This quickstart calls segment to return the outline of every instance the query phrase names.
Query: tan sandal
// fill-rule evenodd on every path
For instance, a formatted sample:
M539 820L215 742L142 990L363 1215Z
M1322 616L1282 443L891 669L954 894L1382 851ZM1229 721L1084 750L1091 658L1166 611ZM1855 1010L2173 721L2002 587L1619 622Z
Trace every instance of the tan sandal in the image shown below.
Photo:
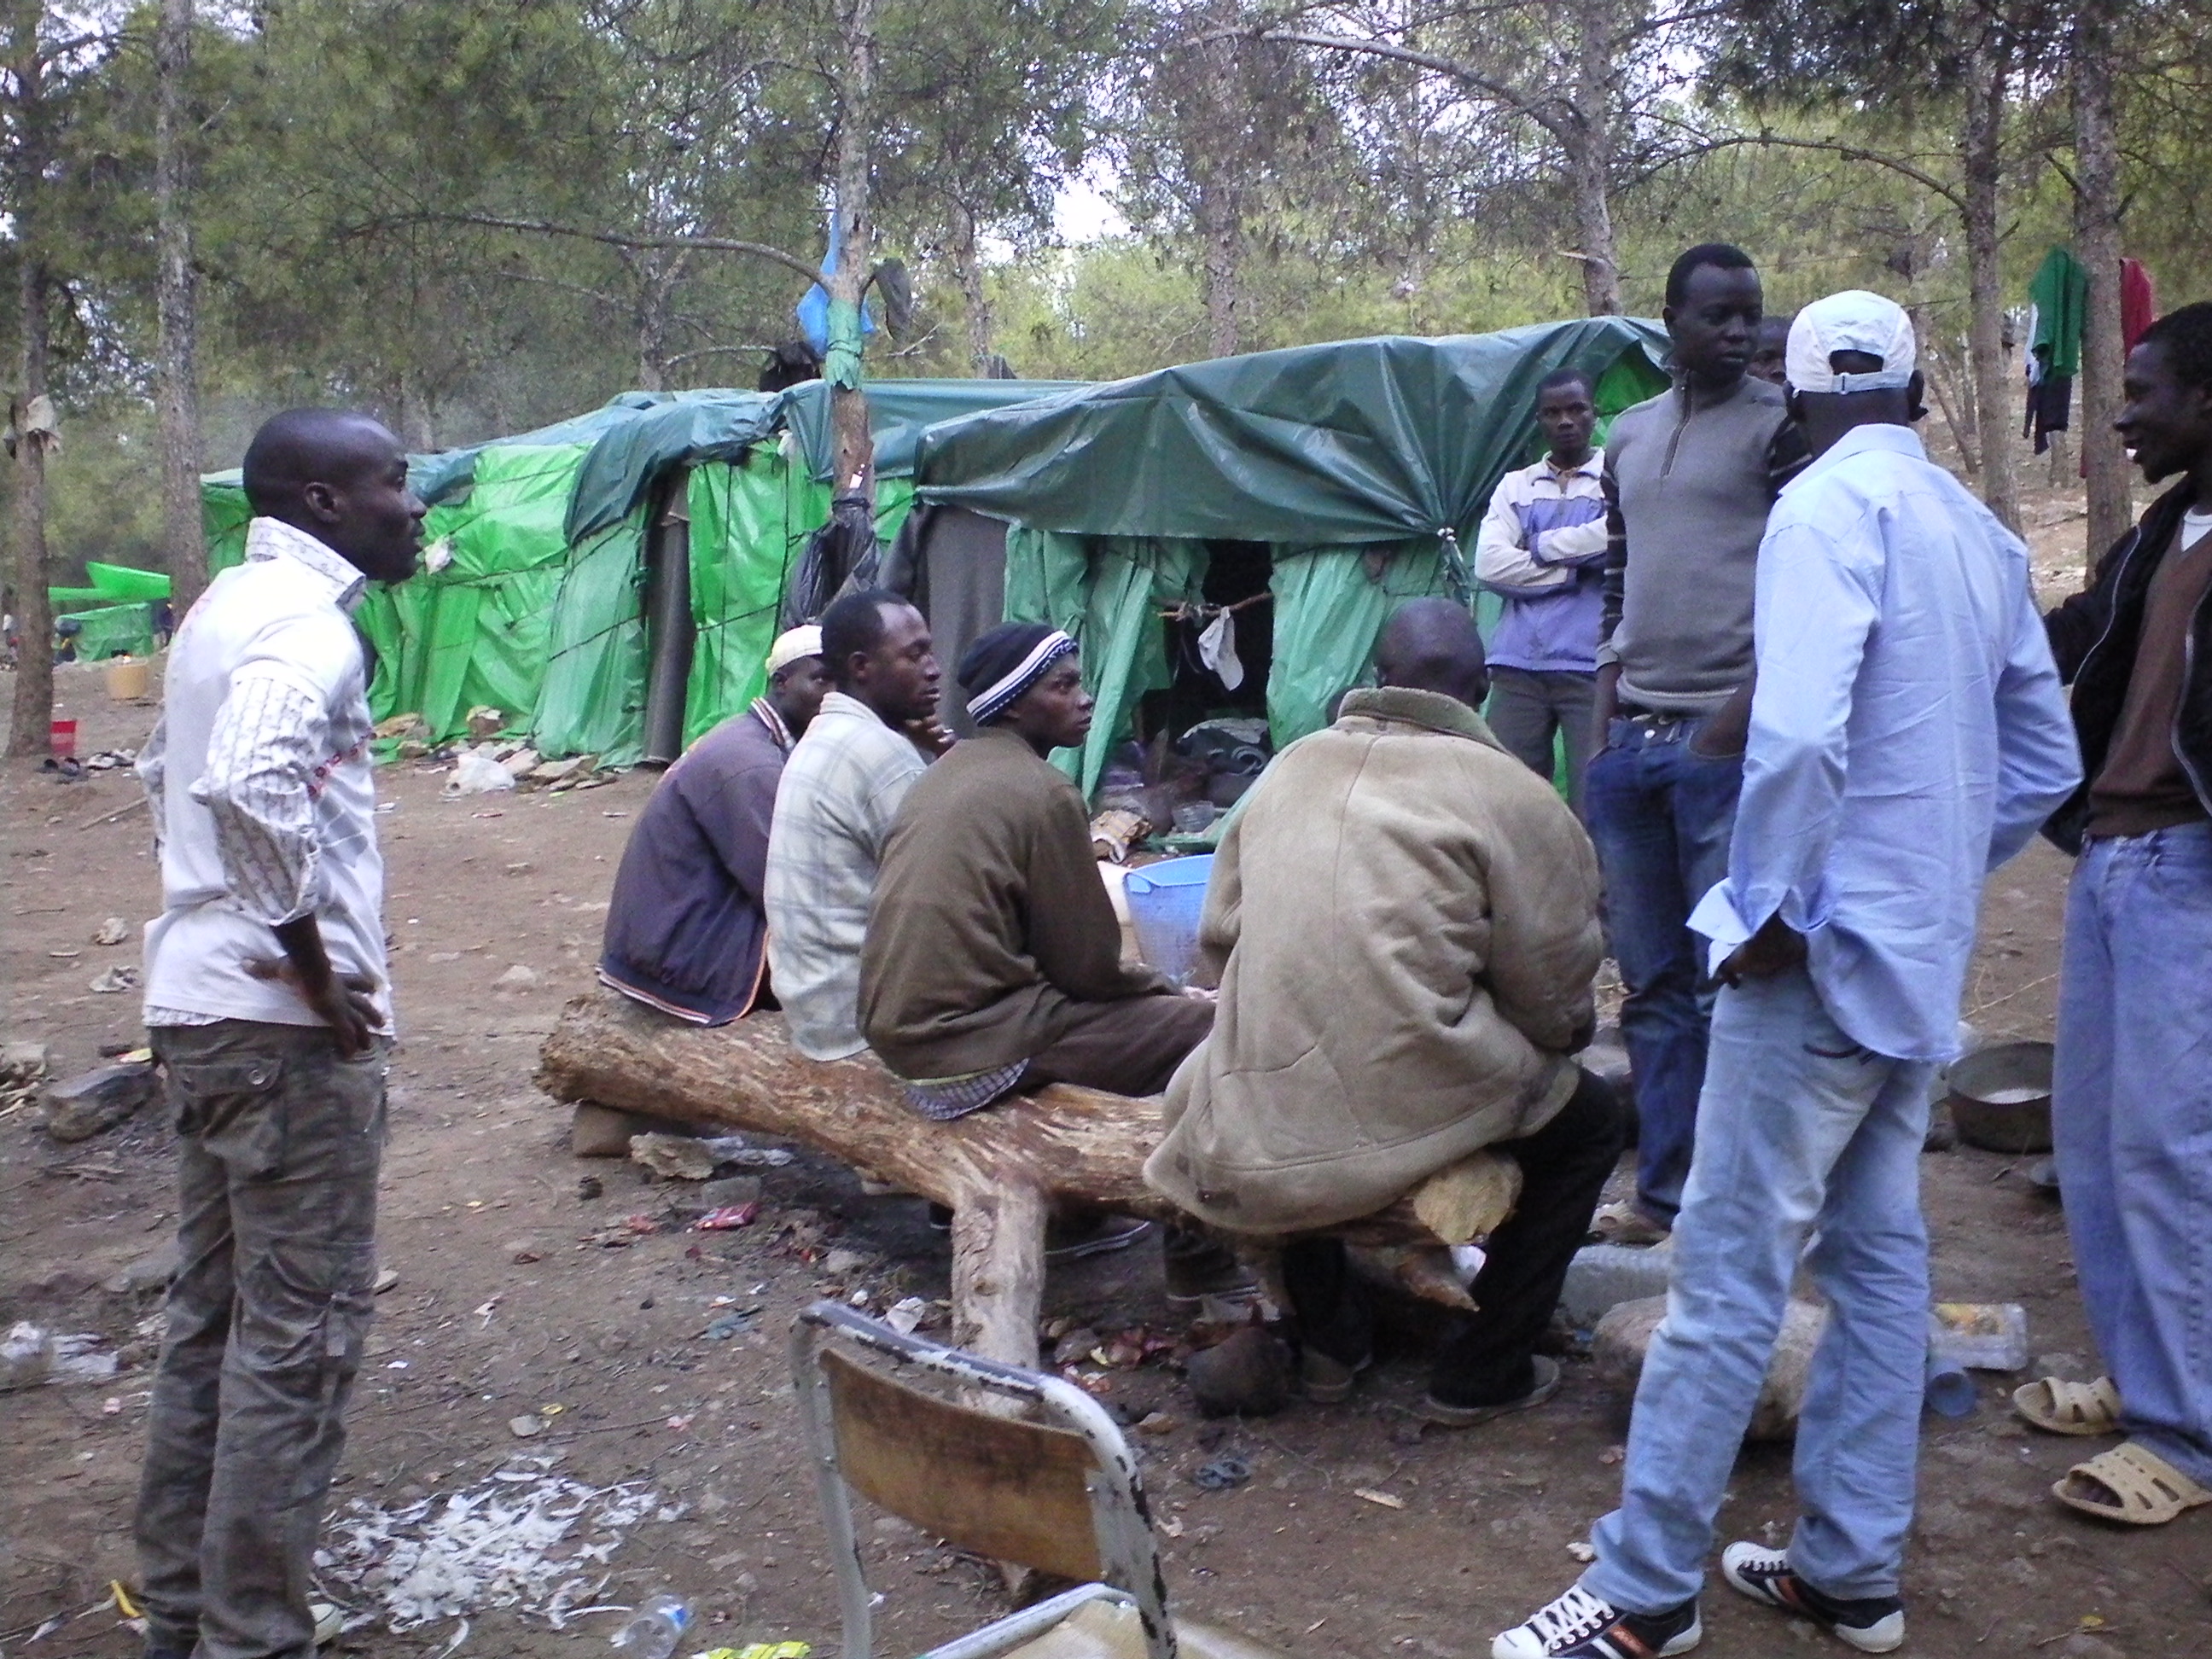
M2054 1497L2071 1508L2104 1519L2139 1526L2164 1525L2192 1508L2212 1503L2212 1493L2136 1441L2129 1441L2073 1468L2051 1488ZM2081 1489L2085 1485L2100 1488L2109 1496L2100 1498Z
M2088 1437L2118 1431L2122 1404L2112 1378L2101 1376L2089 1385L2047 1376L2018 1388L2011 1395L2015 1413L2029 1425L2047 1433Z

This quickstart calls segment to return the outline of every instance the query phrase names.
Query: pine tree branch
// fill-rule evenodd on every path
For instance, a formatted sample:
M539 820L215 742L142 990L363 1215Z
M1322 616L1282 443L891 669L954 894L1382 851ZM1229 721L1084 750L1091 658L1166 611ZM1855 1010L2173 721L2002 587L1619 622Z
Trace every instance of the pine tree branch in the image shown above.
M733 239L694 235L641 236L493 215L434 212L408 216L413 222L462 224L592 241L630 251L673 249L743 253L779 263L814 285L822 280L817 267L785 251L769 245ZM387 225L407 221L386 221Z

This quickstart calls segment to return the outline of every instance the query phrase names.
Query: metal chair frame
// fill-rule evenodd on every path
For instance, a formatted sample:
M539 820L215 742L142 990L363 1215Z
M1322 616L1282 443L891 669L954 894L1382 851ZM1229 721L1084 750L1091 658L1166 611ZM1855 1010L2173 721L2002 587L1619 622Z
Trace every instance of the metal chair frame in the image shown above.
M1093 1467L1085 1479L1104 1579L1066 1591L930 1650L919 1659L992 1659L1045 1633L1087 1601L1105 1598L1134 1605L1144 1633L1147 1659L1178 1659L1157 1544L1134 1458L1119 1428L1089 1394L1060 1378L998 1363L898 1331L836 1302L817 1301L799 1316L791 1340L795 1389L816 1475L837 1578L843 1632L842 1659L875 1659L871 1598L854 1523L851 1495L839 1464L833 1401L819 1355L832 1337L897 1364L909 1365L965 1389L981 1389L1031 1407L1047 1424L1079 1435L1092 1453Z

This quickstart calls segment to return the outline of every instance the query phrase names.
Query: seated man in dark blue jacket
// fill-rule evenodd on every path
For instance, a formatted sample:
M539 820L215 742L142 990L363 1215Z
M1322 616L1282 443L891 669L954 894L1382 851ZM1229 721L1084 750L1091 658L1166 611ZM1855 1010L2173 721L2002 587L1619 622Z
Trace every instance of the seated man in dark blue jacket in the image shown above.
M786 757L817 710L828 689L817 626L786 632L770 648L766 692L750 708L702 737L671 767L640 817L615 878L598 976L610 988L678 1018L707 1026L726 1024L760 1007L776 1007L768 984L763 886L772 813Z

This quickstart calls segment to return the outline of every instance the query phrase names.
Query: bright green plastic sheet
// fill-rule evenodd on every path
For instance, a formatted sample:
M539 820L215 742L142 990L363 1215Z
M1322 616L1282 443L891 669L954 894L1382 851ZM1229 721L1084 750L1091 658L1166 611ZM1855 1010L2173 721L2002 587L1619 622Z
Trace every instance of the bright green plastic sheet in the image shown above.
M72 613L71 618L78 626L73 639L76 660L89 662L122 655L150 656L154 649L152 626L154 605L145 602L135 602Z
M1172 684L1159 612L1195 599L1207 561L1204 547L1196 542L1144 538L1077 538L1031 532L1024 538L1021 559L1010 536L1006 612L1010 620L1045 622L1068 632L1081 647L1084 682L1097 702L1091 732L1083 749L1055 750L1052 759L1089 794L1095 790L1112 750L1129 736L1133 712L1142 696Z
M1428 538L1359 548L1277 547L1270 586L1274 597L1273 655L1267 693L1271 738L1277 750L1326 724L1329 705L1339 694L1365 681L1377 635L1393 610L1410 599L1443 595L1466 601L1465 580L1437 539Z
M373 586L356 617L378 654L370 693L371 711L380 720L401 713L419 713L434 743L465 733L469 709L483 705L500 709L511 726L523 727L537 704L546 674L548 632L563 562L562 525L583 446L489 447L477 454L473 485L460 501L433 508L425 521L426 564L415 579L396 586ZM434 570L429 554L443 550L451 557Z
M549 644L550 659L532 726L533 738L541 752L556 757L590 752L609 765L633 764L642 752L647 660L643 611L645 507L640 506L617 524L595 533L570 550L553 612Z
M746 708L765 688L765 656L774 639L789 567L795 556L785 527L786 490L781 459L774 446L761 446L738 464L712 462L695 467L687 484L691 603L696 634L686 698L685 744Z

